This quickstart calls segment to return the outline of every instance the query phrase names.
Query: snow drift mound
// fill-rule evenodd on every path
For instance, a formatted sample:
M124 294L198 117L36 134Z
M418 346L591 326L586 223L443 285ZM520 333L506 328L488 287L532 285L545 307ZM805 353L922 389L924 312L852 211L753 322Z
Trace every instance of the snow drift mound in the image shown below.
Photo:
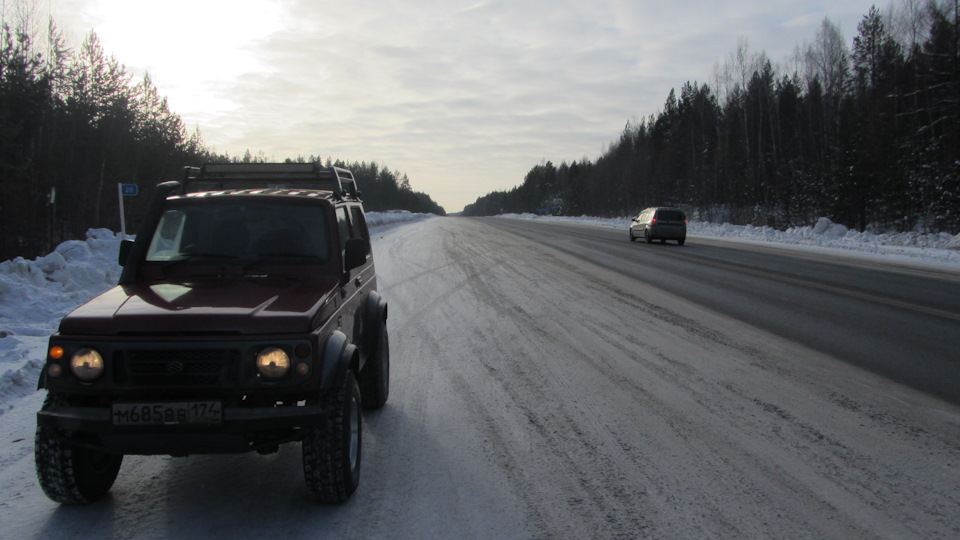
M436 217L434 214L412 213L405 210L393 210L384 212L372 212L366 213L366 217L367 223L370 228L376 228L402 224L421 220Z
M0 404L12 396L24 395L35 390L37 378L43 364L47 338L51 333L55 332L60 319L82 303L114 286L118 281L121 268L117 262L120 240L118 235L106 229L90 229L86 235L86 239L63 242L51 254L29 261L20 257L0 263L0 367L3 371L0 381Z
M120 241L120 236L106 229L90 229L84 241L75 240L62 243L51 254L28 261L20 257L0 263L0 331L16 334L35 335L48 335L55 329L59 319L80 304L116 285L121 269L117 261Z

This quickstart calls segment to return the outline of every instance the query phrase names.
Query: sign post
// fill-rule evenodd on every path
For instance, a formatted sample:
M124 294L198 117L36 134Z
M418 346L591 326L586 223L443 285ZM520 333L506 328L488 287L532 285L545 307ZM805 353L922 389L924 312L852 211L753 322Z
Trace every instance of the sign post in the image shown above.
M138 184L128 184L118 183L118 190L119 204L122 239L126 237L125 226L124 197L127 196L136 196L138 193Z

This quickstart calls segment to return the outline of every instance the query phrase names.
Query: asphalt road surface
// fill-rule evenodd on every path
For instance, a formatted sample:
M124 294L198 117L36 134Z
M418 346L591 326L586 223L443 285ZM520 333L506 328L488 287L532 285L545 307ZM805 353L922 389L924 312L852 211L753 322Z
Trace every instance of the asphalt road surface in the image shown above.
M960 274L870 262L861 259L700 238L692 238L684 247L672 242L648 244L624 242L627 232L602 228L502 219L487 221L496 227L534 240L633 278L644 285L655 287L793 341L800 342L837 359L861 367L960 405Z

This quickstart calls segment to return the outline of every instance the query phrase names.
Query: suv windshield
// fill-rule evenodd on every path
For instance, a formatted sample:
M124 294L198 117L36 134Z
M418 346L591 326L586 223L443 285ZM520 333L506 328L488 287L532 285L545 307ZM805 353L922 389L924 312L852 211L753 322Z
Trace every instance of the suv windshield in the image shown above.
M331 252L324 207L314 204L293 204L288 200L282 202L233 198L226 197L222 200L203 199L172 202L162 215L150 244L146 258L146 262L166 262L195 260L204 262L223 261L250 262L273 258L313 264L328 262Z

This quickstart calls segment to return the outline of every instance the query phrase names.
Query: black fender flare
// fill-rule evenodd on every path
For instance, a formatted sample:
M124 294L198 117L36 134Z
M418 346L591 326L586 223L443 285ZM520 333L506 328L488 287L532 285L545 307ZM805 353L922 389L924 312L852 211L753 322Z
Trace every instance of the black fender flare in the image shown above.
M345 334L338 330L334 330L327 338L322 347L323 354L322 359L320 390L328 390L338 388L342 385L348 370L352 369L357 371L359 362L359 352L357 347L351 343Z
M361 344L361 354L364 362L374 353L379 345L379 331L382 326L386 324L388 313L388 303L375 291L371 291L367 296L365 300L363 314L363 332Z

